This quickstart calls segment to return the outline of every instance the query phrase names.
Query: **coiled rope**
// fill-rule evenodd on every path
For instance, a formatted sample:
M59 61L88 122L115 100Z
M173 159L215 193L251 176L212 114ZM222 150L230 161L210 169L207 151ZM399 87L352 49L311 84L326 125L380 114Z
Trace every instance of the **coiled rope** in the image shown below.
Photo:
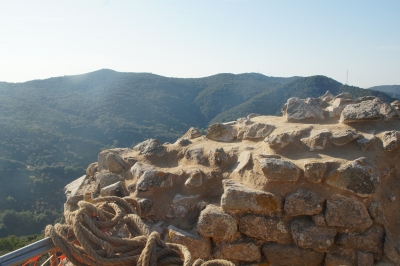
M233 266L234 264L225 260L217 260L205 261L198 259L193 262L190 252L185 246L174 243L166 243L160 239L160 235L156 232L149 232L148 228L143 222L140 217L140 207L135 199L128 197L122 198L112 196L108 197L103 197L92 200L92 203L85 201L78 202L78 210L64 213L66 223L62 224L48 225L45 230L45 235L51 238L54 244L66 257L71 262L77 266L95 265L110 266L136 265L141 266L171 265L198 266L202 265L207 266ZM104 231L104 229L120 229L125 226L130 234L130 238L122 238L113 236ZM67 239L73 234L77 240L72 243ZM53 260L52 262L53 266L57 262Z

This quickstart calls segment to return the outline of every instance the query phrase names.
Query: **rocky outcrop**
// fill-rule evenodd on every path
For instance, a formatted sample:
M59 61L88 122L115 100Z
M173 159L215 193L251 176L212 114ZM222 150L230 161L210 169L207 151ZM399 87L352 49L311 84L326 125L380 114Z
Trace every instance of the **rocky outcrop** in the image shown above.
M280 159L270 158L259 158L258 161L264 175L268 181L289 182L296 182L300 174L300 169L294 164L292 162Z
M308 103L304 100L294 97L289 99L283 108L282 111L288 122L289 121L300 121L306 119L324 120L323 112L321 108L313 102Z
M230 142L236 139L237 133L234 127L230 124L226 123L225 124L219 123L215 123L217 124L212 124L208 129L206 136L207 138L215 141L226 142Z
M330 174L327 180L328 184L336 187L348 190L353 192L359 196L363 197L367 197L371 196L375 192L378 187L380 183L380 175L378 169L366 158L362 157L357 159L342 166L338 169Z
M363 231L372 225L372 221L366 208L362 203L353 198L349 198L339 195L333 195L329 200L328 198L326 205L325 220L329 226L334 226L343 228L348 229L358 229Z
M224 192L221 197L221 206L224 211L230 213L252 213L265 214L272 215L281 212L282 208L282 200L280 196L267 192L251 189L241 184L231 180L224 180L223 183L224 188Z
M345 123L359 122L368 121L377 121L381 120L386 121L393 117L395 113L389 105L382 101L378 98L372 100L364 101L360 103L347 105L342 112L340 118L340 122Z
M237 265L400 265L400 230L398 226L400 215L396 208L400 193L400 155L397 148L397 138L400 123L398 119L390 119L400 104L390 106L376 97L364 97L355 99L347 93L334 96L328 92L319 98L289 99L284 110L284 117L252 115L231 122L212 124L204 137L198 129L190 128L186 134L173 143L161 145L155 138L137 144L134 149L107 149L98 154L98 161L89 165L84 176L66 186L65 191L67 198L64 210L75 211L80 200L95 202L95 198L104 196L123 197L128 196L136 201L139 215L151 231L158 231L165 240L186 246L194 259L220 258L229 260ZM125 228L118 228L119 237L130 237Z

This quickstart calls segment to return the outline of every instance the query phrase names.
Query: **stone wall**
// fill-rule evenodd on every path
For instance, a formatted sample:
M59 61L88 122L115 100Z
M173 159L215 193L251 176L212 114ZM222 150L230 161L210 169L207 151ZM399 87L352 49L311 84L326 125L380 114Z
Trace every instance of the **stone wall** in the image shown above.
M112 149L103 151L99 154L98 161L88 166L86 175L66 186L67 201L64 208L74 210L78 201L109 195L134 197L140 204L142 218L151 230L156 230L168 241L186 245L194 258L223 258L240 265L364 265L400 265L400 214L398 202L400 195L400 155L397 144L400 121L396 102L391 106L376 98L364 98L354 99L347 93L335 96L328 92L321 97L304 99L290 98L283 109L284 117L261 116L253 114L232 122L211 125L205 136L194 127L174 143L160 143L153 139L146 140L132 149Z

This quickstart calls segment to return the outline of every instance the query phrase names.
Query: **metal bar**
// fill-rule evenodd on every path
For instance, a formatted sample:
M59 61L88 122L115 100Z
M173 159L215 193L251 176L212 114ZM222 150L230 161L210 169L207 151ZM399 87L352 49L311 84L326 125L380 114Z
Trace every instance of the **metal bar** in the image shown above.
M43 254L48 252L55 247L51 239L52 238L48 238L48 237L31 244L17 250L11 252L0 257L0 266L13 266L21 264L27 261L32 258ZM68 241L72 242L76 240L75 236L69 236Z
M11 252L0 257L0 264L1 266L3 265L2 263L9 260L13 259L22 255L30 252L40 248L44 246L49 246L49 249L54 248L54 245L51 239L52 238L45 238L26 246L19 249Z

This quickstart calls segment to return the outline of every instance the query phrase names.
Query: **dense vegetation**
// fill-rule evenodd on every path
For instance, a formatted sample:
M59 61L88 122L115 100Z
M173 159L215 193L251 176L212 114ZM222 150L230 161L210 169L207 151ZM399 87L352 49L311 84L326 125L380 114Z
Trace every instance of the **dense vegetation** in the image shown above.
M400 85L382 85L380 86L376 86L369 88L371 90L380 91L385 93L394 98L400 98Z
M162 142L173 142L192 126L205 129L210 122L233 120L251 113L268 114L278 114L285 101L292 96L297 96L302 98L319 96L330 90L334 95L347 90L356 96L367 95L376 95L387 101L392 101L390 97L383 93L346 86L325 76L281 78L270 77L254 73L236 75L230 74L220 74L205 78L193 79L169 78L146 73L121 73L110 70L101 70L83 75L59 77L22 83L0 83L0 237L11 235L21 236L40 232L45 226L61 216L64 199L62 188L68 183L84 174L84 170L89 163L97 160L97 155L102 149L115 146L122 147L130 147L150 137L156 138Z

